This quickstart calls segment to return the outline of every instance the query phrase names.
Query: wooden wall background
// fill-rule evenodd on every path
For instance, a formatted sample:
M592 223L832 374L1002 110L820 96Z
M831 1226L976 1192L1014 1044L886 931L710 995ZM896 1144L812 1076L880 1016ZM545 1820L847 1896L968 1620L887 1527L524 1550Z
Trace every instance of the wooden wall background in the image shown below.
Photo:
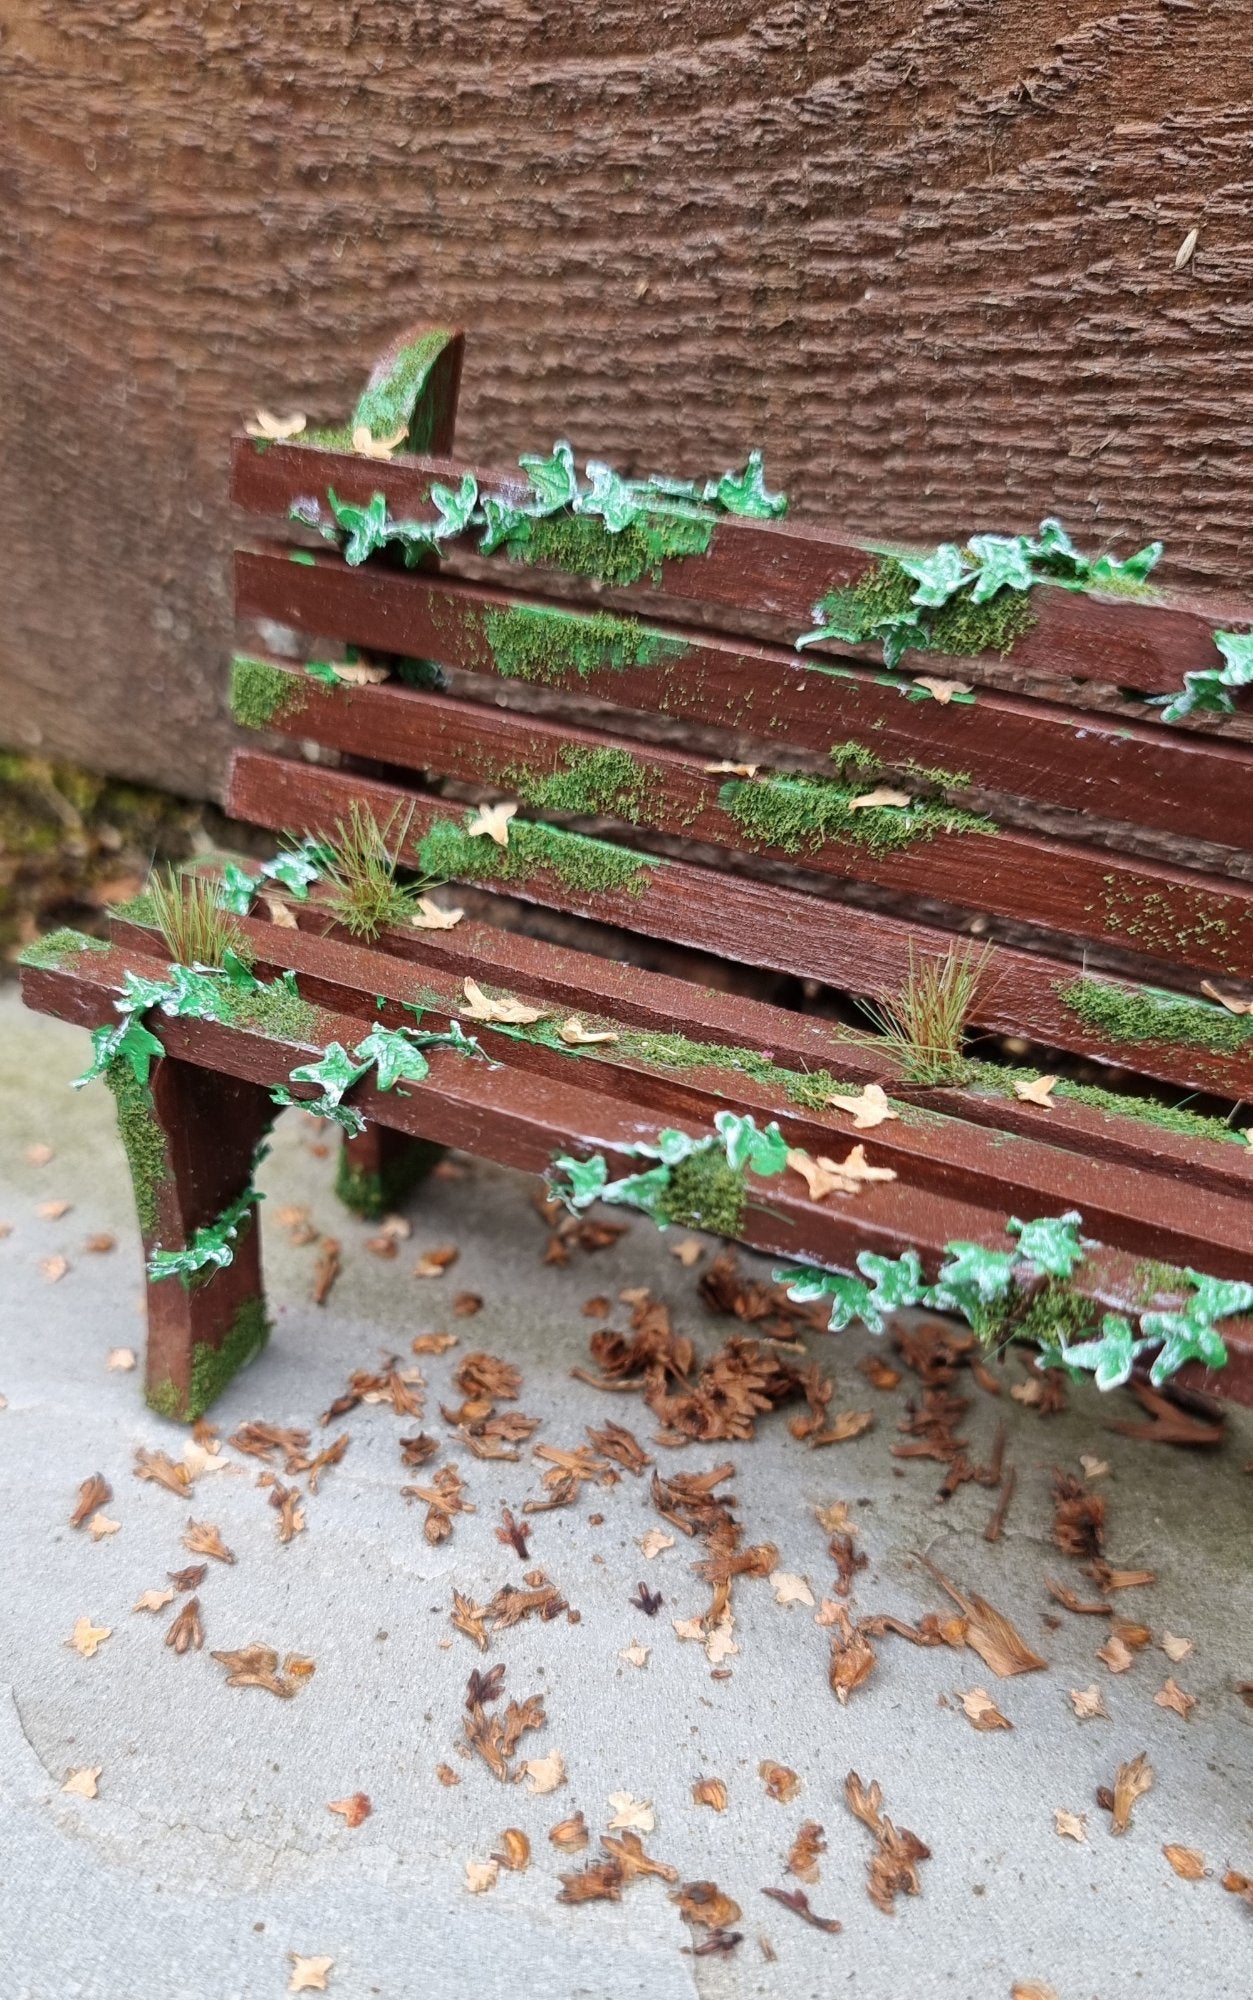
M1051 509L1089 537L1166 538L1172 577L1246 586L1253 535L1253 66L1249 0L650 0L464 0L441 9L413 0L0 0L0 509L5 607L0 629L0 738L195 793L217 790L230 732L221 704L229 631L226 433L256 400L339 415L379 345L406 318L459 319L471 329L460 441L470 455L507 458L563 434L634 469L719 470L758 440L799 512L834 515L857 529L936 539L962 528L1029 526ZM1191 227L1199 247L1182 273L1173 259Z

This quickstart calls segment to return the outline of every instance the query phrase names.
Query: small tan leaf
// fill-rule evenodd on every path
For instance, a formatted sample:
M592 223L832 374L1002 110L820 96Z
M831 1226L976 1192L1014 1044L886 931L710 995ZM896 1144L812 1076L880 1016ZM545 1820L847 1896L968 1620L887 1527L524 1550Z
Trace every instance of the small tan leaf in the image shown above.
M1011 1989L1010 2000L1060 2000L1056 1989L1046 1982L1030 1980L1023 1982L1015 1982Z
M700 1778L692 1785L692 1795L695 1803L706 1806L717 1812L725 1812L728 1801L728 1792L725 1782L716 1778Z
M1175 1874L1185 1880L1199 1880L1204 1878L1207 1872L1203 1854L1196 1849L1172 1844L1163 1844L1162 1852Z
M182 1544L190 1553L209 1557L229 1565L234 1564L236 1560L234 1553L224 1544L216 1526L189 1519L187 1529L182 1538Z
M468 1860L465 1864L465 1887L469 1894L480 1894L488 1892L496 1886L499 1873L499 1862L494 1858L484 1861Z
M174 1600L175 1594L173 1589L163 1590L149 1589L141 1594L132 1607L132 1612L157 1612Z
M926 690L940 705L947 705L957 695L967 695L973 691L970 684L928 676L916 676L913 684Z
M47 1220L58 1220L71 1211L72 1203L67 1199L51 1199L37 1204L35 1212L38 1217Z
M957 1697L966 1715L976 1730L983 1731L1011 1730L1013 1725L999 1710L985 1689L975 1688L957 1692Z
M469 1020L516 1025L524 1025L546 1018L544 1010L531 1007L525 1003L511 997L498 1000L489 999L471 976L463 981L463 991L468 1004L459 1011Z
M910 806L913 802L911 795L889 787L878 787L869 792L852 799L849 803L849 810L868 808L902 808Z
M286 901L280 896L272 894L263 894L261 900L269 920L275 927L295 930L299 928L297 918Z
M1090 1481L1094 1481L1109 1474L1110 1470L1109 1463L1090 1453L1080 1453L1079 1461L1086 1477Z
M49 1145L43 1142L35 1142L26 1148L25 1157L32 1165L41 1166L48 1164L55 1156L54 1149Z
M389 678L389 671L386 667L363 660L352 662L334 662L334 673L340 683L353 686L368 686L381 684Z
M1160 1641L1160 1646L1172 1663L1177 1664L1194 1650L1194 1641L1177 1636L1165 1630Z
M705 1638L705 1655L712 1666L719 1667L730 1657L738 1655L741 1649L732 1637L734 1622L732 1614L729 1610L711 1627Z
M1050 1109L1053 1108L1051 1093L1059 1080L1057 1075L1043 1075L1027 1081L1016 1081L1013 1087L1017 1099Z
M1100 1688L1096 1683L1092 1683L1086 1690L1069 1690L1069 1696L1076 1715L1081 1721L1094 1718L1109 1719Z
M306 1991L327 1991L327 1976L334 1967L334 1959L325 1956L315 1957L304 1956L293 1951L287 1954L294 1968L286 1990L290 1993L298 1993Z
M408 428L402 424L391 437L375 438L369 426L362 424L355 427L352 433L352 445L355 453L372 459L389 460L394 451L404 442Z
M459 1249L454 1246L441 1246L422 1253L414 1267L414 1275L425 1280L441 1277L459 1258Z
M509 843L509 823L519 810L516 802L502 802L480 808L465 830L470 837L487 837L503 848L507 848Z
M1202 980L1199 988L1208 998L1217 1003L1233 1014L1241 1016L1253 1014L1253 1000L1233 999L1221 993L1207 980Z
M789 1149L786 1156L787 1164L805 1180L811 1201L819 1202L831 1191L855 1195L860 1183L872 1181L893 1181L898 1177L892 1169L871 1167L866 1161L864 1147L854 1146L844 1162L836 1162L824 1156L812 1157L801 1149Z
M570 1046L588 1046L598 1044L615 1043L619 1038L616 1032L608 1031L588 1031L579 1017L572 1015L559 1026L558 1032L562 1041Z
M776 1570L770 1573L768 1581L774 1592L776 1602L782 1606L797 1604L813 1607L815 1601L810 1587L805 1578L799 1575Z
M342 1817L347 1828L356 1829L372 1812L371 1801L367 1795L360 1791L343 1799L328 1803L328 1811Z
M1068 1838L1078 1843L1087 1843L1086 1814L1078 1814L1062 1808L1054 1808L1055 1830L1059 1837Z
M892 1107L882 1087L876 1083L867 1083L858 1096L829 1095L825 1101L828 1106L852 1114L855 1129L864 1130L873 1129L885 1121L898 1119L900 1114Z
M92 1516L87 1525L90 1536L95 1542L118 1533L121 1524L99 1511Z
M1173 268L1177 271L1182 271L1188 266L1192 259L1197 246L1199 235L1199 228L1193 227L1186 234L1176 254Z
M1122 1834L1130 1826L1132 1810L1136 1801L1152 1788L1155 1774L1152 1766L1148 1764L1146 1753L1141 1752L1136 1757L1118 1768L1113 1789L1112 1830L1115 1834Z
M1096 1655L1107 1667L1111 1674L1120 1674L1129 1670L1133 1663L1134 1656L1122 1639L1116 1633L1111 1635L1103 1645L1097 1649Z
M640 1669L645 1667L650 1655L651 1648L643 1645L637 1640L633 1640L625 1649L620 1650L618 1657L628 1664Z
M796 1771L771 1760L765 1760L759 1764L759 1774L771 1799L781 1803L789 1803L798 1795L802 1782Z
M99 1648L111 1635L112 1628L93 1626L88 1617L83 1616L77 1620L70 1639L65 1644L86 1659L93 1658Z
M545 1795L558 1789L567 1779L563 1756L558 1751L541 1758L525 1760L521 1767L526 1779L528 1791L533 1795Z
M465 913L463 909L444 909L429 896L420 896L417 901L416 909L410 920L414 927L430 930L448 930L460 923Z
M646 1560L652 1560L666 1550L675 1547L675 1537L660 1528L654 1527L638 1540L638 1545Z
M555 1825L550 1831L548 1837L551 1844L565 1851L575 1851L588 1846L589 1835L583 1811L578 1812Z
M46 1281L50 1284L59 1282L70 1270L69 1262L63 1255L50 1255L39 1260L39 1268Z
M98 1794L98 1781L102 1773L103 1767L83 1767L70 1771L61 1788L62 1792L87 1799L95 1799Z
M670 1254L676 1258L684 1268L692 1268L700 1259L704 1253L704 1247L698 1238L688 1237L677 1243L670 1246Z
M754 778L760 767L757 763L739 763L729 760L707 763L703 768L706 774L727 775L748 779Z
M493 1855L492 1859L512 1872L523 1872L528 1867L531 1857L530 1841L522 1830L515 1828L506 1828L501 1837L502 1852Z
M129 1371L135 1369L137 1357L133 1349L123 1347L110 1350L106 1358L106 1368L111 1371Z
M69 1525L75 1529L81 1528L99 1508L103 1507L112 1497L111 1485L98 1471L82 1481L79 1487L75 1505L69 1519Z
M446 1763L440 1763L435 1768L435 1775L443 1787L449 1788L459 1785L462 1781L460 1775Z
M246 420L244 428L247 436L272 441L284 441L304 431L307 420L303 413L294 413L287 417L280 417L263 408L258 408L253 419Z
M1178 1686L1173 1677L1168 1677L1162 1688L1153 1697L1154 1705L1171 1710L1181 1716L1186 1722L1197 1704L1197 1698L1187 1693Z
M613 1816L608 1823L608 1832L626 1829L643 1833L649 1833L655 1830L655 1811L650 1801L637 1800L629 1791L609 1794L609 1803L613 1811Z

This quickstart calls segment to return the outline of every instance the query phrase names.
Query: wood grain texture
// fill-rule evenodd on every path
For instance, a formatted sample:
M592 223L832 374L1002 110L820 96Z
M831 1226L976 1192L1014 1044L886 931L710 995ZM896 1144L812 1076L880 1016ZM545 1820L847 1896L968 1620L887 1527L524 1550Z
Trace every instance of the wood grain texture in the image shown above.
M443 14L390 0L350 9L319 0L200 0L192 9L122 0L10 0L4 11L5 154L0 173L0 443L7 471L0 520L8 556L2 734L196 793L220 788L229 733L220 700L229 627L224 437L255 401L343 416L378 349L407 318L450 319L473 327L459 437L467 455L500 463L561 433L631 469L720 470L758 441L802 520L837 519L862 535L931 540L977 527L1024 529L1055 509L1079 536L1126 547L1162 533L1172 580L1240 588L1253 544L1249 47L1246 0L1064 0L1048 9L1024 0L702 0L665 12L618 0L576 11L550 0L472 0ZM1201 231L1193 263L1177 274L1174 253L1190 227Z

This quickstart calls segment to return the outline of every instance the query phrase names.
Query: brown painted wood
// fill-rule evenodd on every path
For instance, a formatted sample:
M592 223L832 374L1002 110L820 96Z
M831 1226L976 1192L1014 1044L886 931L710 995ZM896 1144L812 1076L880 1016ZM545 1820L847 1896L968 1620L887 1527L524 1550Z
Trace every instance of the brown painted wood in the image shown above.
M655 1129L617 1101L516 1068L489 1067L444 1051L434 1051L429 1079L418 1090L382 1093L368 1082L358 1085L353 1100L368 1119L534 1172L543 1171L555 1150L604 1150L614 1171L630 1170L624 1148ZM808 1257L831 1268L853 1269L856 1254L865 1248L896 1256L912 1244L924 1251L924 1266L933 1274L945 1243L958 1237L998 1244L1004 1241L1003 1217L899 1181L872 1184L852 1204L821 1206L775 1182L761 1183L761 1205L751 1202L743 1233L745 1243L787 1257ZM306 1047L233 1026L158 1015L153 1024L169 1055L268 1088L283 1081ZM65 969L23 968L22 985L28 1004L88 1027L113 1018L111 1002L129 958L115 949ZM1135 1292L1134 1264L1122 1253L1105 1249L1087 1259L1079 1275L1084 1293L1113 1305ZM1242 1320L1224 1329L1232 1359L1219 1378L1225 1392L1241 1400L1253 1398L1253 1326ZM352 1041L360 1018L326 1013L318 1025L326 1040Z
M966 773L975 785L1110 820L1239 848L1253 846L1253 749L1147 720L1134 702L1125 716L1077 711L984 688L973 704L912 701L861 663L834 671L806 655L677 625L656 625L654 630L687 646L682 655L664 654L650 667L570 672L555 685L627 709L742 731L826 755L835 742L859 740L888 766L910 763ZM286 551L240 550L235 555L236 612L323 637L338 635L359 646L435 660L446 667L491 677L499 672L485 630L484 617L538 600L453 578L399 574L369 563L351 569L336 556L319 552L312 566L292 563Z
M982 1206L1028 1216L1079 1207L1089 1232L1104 1244L1143 1257L1185 1264L1199 1260L1217 1276L1243 1277L1251 1263L1250 1198L1253 1194L1253 1154L1215 1145L1194 1151L1235 1154L1238 1170L1221 1193L1197 1180L1191 1160L1169 1180L1052 1145L1049 1129L1009 1142L1004 1131L964 1123L959 1098L950 1117L906 1107L901 1118L859 1135L841 1114L806 1111L742 1073L711 1063L708 1072L665 1073L606 1047L577 1054L518 1039L484 1024L467 1024L494 1061L621 1098L660 1124L686 1117L708 1128L718 1110L729 1104L777 1119L791 1143L814 1154L844 1157L850 1144L862 1142L873 1165L890 1167L909 1183ZM461 981L446 975L438 979L380 950L303 929L294 930L257 919L238 919L260 976L272 977L289 968L297 973L301 993L316 1005L394 1027L413 1024L404 1002L421 1005L440 1027L465 1012ZM533 1002L538 997L523 987L518 996ZM677 1033L687 1025L679 1016L672 1024Z
M421 1001L432 991L455 995L465 976L580 1016L593 1025L637 1027L716 1045L768 1052L783 1067L809 1072L825 1068L853 1087L876 1081L893 1093L900 1088L881 1047L829 1021L534 938L465 919L451 931L387 931L360 961L357 1000L341 985L335 1005L372 1014L376 992ZM908 1091L906 1102L951 1121L1016 1135L1079 1154L1086 1160L1112 1162L1244 1200L1253 1194L1253 1150L1242 1144L1208 1141L1059 1096L1049 1108L967 1087ZM242 921L265 963L295 969L311 998L320 999L308 976L331 977L328 951L351 941L332 921L315 888L306 904L287 903L298 933L254 917ZM145 957L154 953L153 932L116 916L109 925L114 942ZM782 1090L770 1100L772 1113L796 1114ZM848 1121L835 1120L836 1130L848 1137ZM410 978L395 961L415 970Z
M1038 622L1013 647L1014 664L1044 678L1093 680L1150 694L1176 691L1188 670L1223 664L1211 637L1216 626L1250 622L1253 607L1231 600L1209 603L1094 596L1041 585L1031 595ZM666 561L654 596L748 610L776 618L798 635L812 628L814 607L827 591L856 581L876 560L871 547L837 528L820 530L783 522L760 522L727 517L717 524L707 555ZM246 513L285 520L294 501L313 495L324 505L330 488L342 499L365 505L376 491L384 494L394 519L435 520L428 494L432 479L456 485L466 472L474 472L480 491L515 503L527 489L518 471L492 470L449 459L418 456L382 463L293 441L258 453L252 441L237 436L232 445L232 498ZM911 671L957 671L962 663L934 653L908 653L905 661ZM488 559L503 578L516 578L520 565L502 551ZM448 546L448 561L456 568L457 545ZM477 553L477 542L467 536L464 552Z
M788 861L803 871L936 897L956 907L1006 917L1059 934L1127 946L1186 968L1244 978L1253 977L1253 884L1015 831L937 835L887 853L838 839L799 854L749 839L718 798L727 777L709 772L708 759L652 745L638 754L651 786L630 820L619 818L629 837L655 831L727 850ZM396 766L482 784L511 798L519 792L518 768L542 776L564 770L572 753L635 750L629 739L563 722L549 722L399 685L324 688L295 667L273 664L294 689L295 700L272 718L275 730ZM564 822L578 815L548 812L542 816Z
M911 950L944 954L951 948L949 933L688 864L659 861L639 893L576 895L555 878L505 884L509 894L753 965L817 980L838 989L881 1000L898 991L909 970ZM975 1025L1137 1069L1143 1076L1236 1099L1253 1094L1253 1058L1213 1055L1178 1045L1111 1045L1088 1033L1053 990L1077 977L1076 967L1041 955L992 946L986 980L972 1011ZM370 805L382 822L397 808L413 807L412 838L416 842L435 820L460 810L402 787L246 750L234 759L228 799L233 813L279 832L325 831L344 815L354 797Z

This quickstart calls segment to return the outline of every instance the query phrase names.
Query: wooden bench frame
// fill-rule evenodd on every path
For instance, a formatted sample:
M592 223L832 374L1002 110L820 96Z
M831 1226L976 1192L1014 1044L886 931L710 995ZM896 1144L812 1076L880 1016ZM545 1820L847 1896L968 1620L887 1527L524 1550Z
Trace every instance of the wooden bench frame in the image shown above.
M652 553L626 600L580 574L608 549L611 583L626 577L611 528L564 510L545 548L575 549L566 578L451 535L407 569L387 547L355 567L289 522L292 511L332 532L327 496L364 510L382 493L390 521L435 523L459 490L517 508L527 484L450 458L463 345L460 334L421 328L384 354L344 433L235 440L231 491L261 540L236 555L237 608L253 639L235 678L239 719L320 751L322 762L245 747L233 759L228 809L279 835L324 836L355 802L402 833L402 861L448 852L465 864L448 872L523 901L871 1001L891 1001L917 959L945 959L972 911L1015 932L989 945L970 1024L1135 1070L1152 1084L1234 1100L1253 1096L1253 1028L1200 993L1203 979L1234 1000L1253 973L1253 888L1238 863L1253 841L1253 751L1216 719L1174 728L1116 688L1161 698L1218 657L1212 633L1251 621L1249 611L1141 591L1118 597L1036 583L1012 651L1013 690L1001 655L913 655L886 674L867 644L794 649L824 592L858 587L882 556L842 536L683 502L704 552ZM1188 1290L1151 1265L1190 1266L1238 1285L1253 1275L1253 1149L1149 1100L1080 1090L1032 1103L984 1071L972 1086L908 1086L883 1043L811 1015L480 921L354 939L329 916L324 884L295 896L268 890L236 919L266 995L139 1009L152 1048L109 1061L149 1261L217 1244L218 1261L149 1281L148 1398L170 1415L195 1416L266 1336L258 1231L247 1207L255 1154L275 1113L272 1091L316 1097L291 1071L415 1019L441 1033L466 1015L465 978L618 1037L568 1048L548 1029L474 1023L484 1062L438 1047L416 1087L363 1075L345 1095L366 1129L345 1139L339 1187L361 1213L389 1208L448 1144L542 1173L559 1153L629 1175L663 1124L696 1140L728 1109L812 1160L849 1151L884 1178L815 1200L800 1172L748 1180L737 1236L793 1260L853 1274L861 1257L909 1258L933 1281L954 1241L1007 1250L1006 1219L1081 1213L1086 1254L1069 1283L1018 1263L1014 1297L1067 1311L1077 1297L1123 1313L1183 1310ZM100 1031L115 1023L126 975L166 979L169 954L141 902L114 915L108 948L58 936L27 955L22 988L30 1004ZM928 838L861 840L849 794L888 775L909 788ZM275 630L370 651L391 677L362 685L275 650ZM1236 1316L1224 1322L1230 1359L1220 1376L1190 1361L1180 1379L1253 1400L1253 1326ZM814 1078L830 1072L845 1092L886 1085L897 1115L860 1133ZM505 849L466 841L467 799L521 800ZM1182 832L1203 848L1204 868L1154 858L1153 838ZM966 808L992 794L1010 801L1012 823L981 824ZM1040 805L1071 815L1064 836L1026 824ZM603 704L595 718L570 720L569 699ZM1162 988L1202 1011L1163 1011ZM803 819L814 800L840 830ZM799 823L770 813L799 798Z

